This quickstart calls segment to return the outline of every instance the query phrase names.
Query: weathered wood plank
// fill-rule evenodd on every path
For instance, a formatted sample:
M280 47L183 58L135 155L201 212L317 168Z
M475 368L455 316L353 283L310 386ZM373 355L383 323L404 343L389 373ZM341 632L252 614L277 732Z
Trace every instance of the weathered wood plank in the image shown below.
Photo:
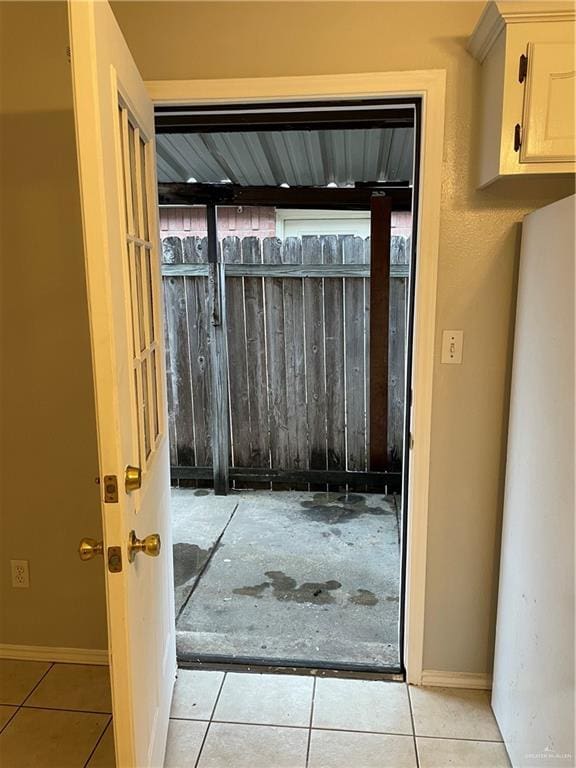
M307 405L309 440L309 469L327 469L326 422L325 362L324 349L324 322L323 280L316 278L305 278L304 283L305 338ZM318 237L303 236L302 243L303 263L322 263L321 243ZM325 490L324 486L311 486L311 490Z
M211 424L212 396L209 343L209 315L210 317L207 277L186 277L186 302L189 354L191 374L193 427L195 439L196 460L199 465L208 466L212 464ZM205 238L195 237L185 237L183 244L183 259L186 264L194 264L207 261Z
M217 235L216 207L210 204L207 208L207 236L209 272L208 284L210 299L210 352L212 379L212 448L214 475L214 491L216 495L227 495L229 488L229 479L228 475L230 446L228 368L226 315L225 280L224 272Z
M287 468L298 470L307 470L309 466L307 408L306 399L305 349L304 326L304 281L300 278L283 278L284 327L286 343L285 355L286 365L286 383L289 455ZM288 237L283 242L283 262L287 264L300 265L302 261L302 242L300 238ZM308 490L308 485L295 485L296 490Z
M272 468L285 469L289 467L289 453L287 400L286 385L286 365L285 352L288 341L285 336L283 290L283 282L281 278L267 276L264 280L264 295L265 301L268 397L270 440L270 462ZM282 240L273 237L263 239L262 256L264 265L280 264L282 260ZM273 490L286 490L289 486L273 484Z
M265 334L263 282L262 278L244 278L244 295L246 330L246 350L248 362L249 428L250 453L248 467L270 467L270 452L267 383ZM256 237L245 237L242 242L242 258L244 263L261 263L261 253L260 240ZM260 487L270 487L265 485Z
M226 298L230 399L231 435L232 454L230 462L231 466L249 466L250 456L249 427L249 402L244 297L244 282L242 277L230 277L226 276ZM241 262L241 241L238 237L230 236L223 239L223 258L226 264ZM235 487L240 487L235 480Z
M347 440L347 469L353 471L363 471L367 470L366 421L366 383L367 371L365 357L366 316L365 309L365 281L361 278L345 278L344 284L345 306L345 333L346 405ZM342 241L343 257L346 264L358 263L364 260L365 243L361 237L345 236Z
M389 418L388 423L388 451L389 463L395 466L401 465L404 428L405 377L407 290L407 278L391 277L390 286L389 366L388 397ZM404 264L408 269L408 254L406 248L406 238L394 235L391 239L391 264Z
M389 322L391 211L390 199L381 195L374 195L371 204L371 263L370 296L370 414L369 424L370 448L369 454L370 469L374 471L386 469L388 459L388 365L389 351L388 334Z
M345 410L344 324L343 287L342 277L324 278L324 302L326 386L326 421L327 465L329 470L346 469ZM321 237L323 265L342 264L342 240L335 235Z
M310 264L306 265L278 264L267 265L261 264L226 264L225 271L227 277L233 276L272 277L280 278L289 277L370 277L370 266L369 261L365 263L348 265L336 264L331 265L323 264ZM162 275L177 275L208 276L208 265L194 264L177 264L163 266ZM401 264L391 264L391 277L408 277L408 266Z
M194 441L192 404L192 393L188 336L188 327L186 311L186 291L183 277L167 277L165 281L165 313L166 331L170 353L170 387L172 394L172 405L175 417L175 448L178 464L194 465L196 461ZM181 263L183 259L182 239L175 237L168 237L163 240L163 261L167 263Z

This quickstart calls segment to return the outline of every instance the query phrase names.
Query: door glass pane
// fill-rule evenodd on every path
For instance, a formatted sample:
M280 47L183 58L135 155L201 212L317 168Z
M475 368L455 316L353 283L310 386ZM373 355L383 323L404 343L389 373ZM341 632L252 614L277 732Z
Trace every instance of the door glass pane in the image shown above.
M134 245L127 241L127 256L128 260L129 276L131 299L130 303L131 307L131 322L132 352L134 358L137 354L137 343L136 339L137 335L136 326L136 317L135 304L136 300L134 288L136 279L134 265Z
M141 401L139 379L140 367L138 366L134 371L134 381L135 393L136 409L137 427L136 431L137 435L137 444L139 461L141 461L141 412L140 403Z
M144 141L139 139L140 149L141 187L141 195L143 219L143 231L141 234L142 238L147 241L149 240L148 207L147 196L147 187L146 182L147 174L146 151L146 146Z
M152 396L151 401L153 425L153 437L155 441L159 433L159 412L158 399L157 376L156 350L153 350L151 354L151 378Z
M142 413L144 436L144 441L145 457L148 458L151 449L150 442L149 411L149 399L148 376L148 362L146 358L142 362Z
M135 258L136 294L138 321L139 335L139 343L140 351L143 351L146 347L146 340L144 314L144 302L143 279L141 257L141 250L140 246L135 246Z
M154 328L154 293L152 279L153 281L153 274L151 264L152 253L149 249L145 249L144 253L146 269L147 295L148 309L149 333L150 344L154 341L155 337Z
M121 151L122 173L122 187L124 195L125 222L127 233L130 229L129 222L128 200L126 186L126 166L124 134L124 110L119 105L118 116L119 123L118 125Z
M139 237L139 216L137 196L136 156L135 155L135 130L130 122L128 123L129 129L128 136L130 167L130 180L133 216L133 224L132 231L129 233Z

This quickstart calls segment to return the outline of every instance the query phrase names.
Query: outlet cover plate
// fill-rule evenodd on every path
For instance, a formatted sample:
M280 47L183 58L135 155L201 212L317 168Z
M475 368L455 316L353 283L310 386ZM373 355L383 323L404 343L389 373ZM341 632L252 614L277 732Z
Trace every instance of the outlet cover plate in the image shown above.
M30 586L29 577L29 564L27 560L11 560L12 586L16 588L27 588Z

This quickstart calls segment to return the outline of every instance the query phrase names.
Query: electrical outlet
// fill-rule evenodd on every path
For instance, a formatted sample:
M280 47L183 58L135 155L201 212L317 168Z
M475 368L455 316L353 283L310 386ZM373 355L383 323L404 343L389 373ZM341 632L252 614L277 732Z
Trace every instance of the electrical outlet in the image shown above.
M463 338L463 330L443 330L442 345L442 349L441 362L449 364L462 364Z
M30 586L29 577L29 564L27 560L11 560L12 586L16 588L27 588Z

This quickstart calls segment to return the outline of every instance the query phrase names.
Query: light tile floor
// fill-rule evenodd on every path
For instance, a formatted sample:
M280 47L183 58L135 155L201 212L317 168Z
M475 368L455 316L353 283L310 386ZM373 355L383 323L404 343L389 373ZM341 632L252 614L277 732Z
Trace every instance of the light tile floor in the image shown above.
M508 768L510 764L491 710L488 692L433 688L417 689L402 683L279 675L180 670L175 688L164 768Z
M4 768L114 768L115 764L111 719L111 703L108 667L98 666L6 660L0 660L0 765Z
M485 692L434 688L413 688L401 683L249 673L180 670L175 688L164 768L508 768L510 764ZM0 765L4 768L115 768L108 672L107 667L0 660Z

